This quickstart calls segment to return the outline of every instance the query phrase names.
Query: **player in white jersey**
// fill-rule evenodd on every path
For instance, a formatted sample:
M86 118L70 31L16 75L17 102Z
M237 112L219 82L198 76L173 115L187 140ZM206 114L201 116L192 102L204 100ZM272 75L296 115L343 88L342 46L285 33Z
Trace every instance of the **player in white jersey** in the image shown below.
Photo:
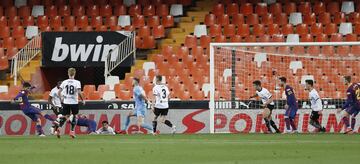
M307 80L306 79L305 84L306 82L305 89L309 91L309 98L311 105L312 112L310 118L310 124L316 128L314 132L324 132L327 130L323 127L322 127L319 121L319 118L322 111L322 102L320 97L318 93L313 86L313 80Z
M74 79L75 77L76 72L75 68L70 68L69 67L68 72L69 79L66 80L61 83L58 93L59 97L63 97L63 114L66 118L70 120L71 125L70 136L75 139L75 134L74 129L76 125L76 116L79 112L79 103L78 96L81 99L83 104L85 105L84 97L83 96L81 90L81 85L80 81ZM62 119L60 122L60 127L64 124L66 120ZM59 138L60 136L59 129L57 127L57 134Z
M158 116L159 118L161 123L163 123L169 127L172 128L172 133L174 134L176 131L176 126L172 124L169 120L166 119L167 113L168 115L169 105L170 91L166 85L162 83L162 76L158 75L157 77L156 75L156 83L154 87L153 86L153 91L154 99L156 99L152 101L152 109L155 115L153 122L153 132L156 133L157 123L157 122Z
M249 98L261 97L260 98L263 104L260 106L264 107L262 114L263 117L265 122L268 129L268 132L264 132L267 133L272 133L271 127L273 127L276 132L276 133L280 133L280 131L277 127L275 123L272 119L271 113L272 115L272 110L274 109L275 105L273 101L272 95L267 89L262 87L261 84L262 83L258 80L257 80L253 82L253 85L257 93Z
M48 102L51 106L52 111L53 109L54 114L58 116L58 115L62 114L62 108L61 99L58 94L59 88L60 90L60 86L62 82L63 81L59 81L55 87L50 91L49 95Z

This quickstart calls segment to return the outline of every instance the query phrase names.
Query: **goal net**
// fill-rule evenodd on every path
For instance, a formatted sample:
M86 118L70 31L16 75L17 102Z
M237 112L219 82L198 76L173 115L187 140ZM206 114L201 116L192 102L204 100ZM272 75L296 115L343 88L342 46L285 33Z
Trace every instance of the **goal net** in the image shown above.
M303 42L301 43L210 43L210 133L251 133L256 132L260 133L267 130L261 114L262 110L261 106L262 102L258 99L251 99L249 98L257 93L252 83L256 80L260 80L263 88L267 88L271 93L275 103L275 108L272 113L272 118L282 132L284 128L284 107L286 98L282 89L279 85L278 78L283 76L287 78L287 84L294 88L295 94L298 100L299 108L295 121L298 127L298 131L304 133L310 132L314 129L309 123L310 111L310 103L308 99L308 91L305 90L305 80L310 79L314 80L314 87L318 92L322 99L324 109L322 117L320 118L322 126L326 128L328 132L342 132L342 124L340 115L335 112L337 108L341 107L346 97L345 93L347 87L342 80L344 75L352 76L352 81L357 83L360 79L359 77L360 69L359 61L360 57L360 42ZM355 130L359 128L359 124L356 124Z

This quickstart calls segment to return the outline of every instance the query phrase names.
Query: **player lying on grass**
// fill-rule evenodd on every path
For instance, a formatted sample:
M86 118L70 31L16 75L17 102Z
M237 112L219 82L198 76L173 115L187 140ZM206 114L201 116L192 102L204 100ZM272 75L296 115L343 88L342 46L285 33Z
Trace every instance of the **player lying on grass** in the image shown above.
M96 133L97 134L107 134L114 135L116 134L113 128L109 126L109 125L108 121L103 121L102 123L102 127L97 130Z
M285 110L286 110L285 114L285 118L286 130L284 133L295 133L297 132L297 128L295 125L294 119L295 119L297 112L298 108L298 104L293 88L286 84L287 80L285 77L281 77L279 78L280 82L280 86L284 88L284 90L286 97L286 101Z
M353 133L354 128L356 119L355 118L359 112L360 110L360 83L351 83L351 76L344 76L344 84L348 86L348 88L346 92L347 96L346 102L345 103L342 108L338 110L338 112L339 114L342 110L342 119L345 126L345 134L349 133L349 134ZM349 119L351 116L353 119L350 126Z
M23 83L23 88L17 95L14 99L15 102L19 103L20 108L26 116L28 116L32 121L36 122L36 129L38 133L39 136L45 136L41 124L41 119L38 117L41 116L50 121L55 125L58 125L59 123L53 119L50 115L43 113L40 109L33 106L29 103L28 95L31 94L31 90L34 88L30 83L26 82Z
M170 92L168 88L165 84L162 83L162 76L158 75L157 77L156 75L156 84L153 89L153 93L155 100L151 101L153 102L152 107L152 112L153 110L155 116L153 122L153 132L156 133L157 123L157 119L159 118L161 123L163 123L169 127L172 128L172 133L174 134L176 131L176 126L174 125L168 120L166 118L167 115L169 110L169 104Z
M150 103L147 98L143 89L139 84L139 82L140 82L138 78L134 78L133 81L133 91L134 95L133 95L135 103L135 109L134 109L128 113L128 116L126 117L124 126L121 132L119 133L126 134L126 131L130 123L130 118L136 116L137 118L137 123L139 130L141 127L150 131L151 134L154 134L152 125L148 124L145 123L146 110L147 110L145 101L146 102Z
M77 120L76 125L79 126L83 127L87 127L87 130L88 134L96 134L96 129L97 125L96 121L93 120L88 118L84 115L79 115L81 114L77 115ZM55 132L55 127L50 128L51 134L58 135Z
M319 118L321 114L322 110L322 101L318 93L315 89L313 85L313 80L306 80L305 82L306 84L305 89L309 91L309 98L311 105L312 112L310 118L310 124L316 128L314 132L324 132L327 130L323 127L322 127L319 121Z
M261 106L264 108L262 114L263 117L267 128L268 130L269 131L265 133L272 133L271 127L273 127L276 132L276 133L280 133L280 131L277 127L275 123L272 119L271 113L275 106L273 100L272 95L267 89L262 87L261 84L262 83L258 80L257 80L253 82L253 85L256 91L256 94L250 97L251 100L251 98L260 97L261 100L263 104Z

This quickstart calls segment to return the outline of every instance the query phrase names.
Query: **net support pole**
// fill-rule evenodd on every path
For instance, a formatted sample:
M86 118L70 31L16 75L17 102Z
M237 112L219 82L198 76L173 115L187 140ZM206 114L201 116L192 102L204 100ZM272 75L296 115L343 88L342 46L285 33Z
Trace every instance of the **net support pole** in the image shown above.
M209 109L209 113L210 133L214 133L215 132L214 127L214 118L215 110L214 112L215 104L215 81L214 77L215 76L214 63L214 47L212 46L210 46L210 89L210 94Z
M235 98L236 100L236 89L235 91L236 87L234 86L236 86L235 82L236 76L236 68L235 70L236 63L236 59L235 48L233 48L231 52L232 57L231 70L232 70L231 73L232 73L231 78L231 103L232 109L235 109L236 107Z

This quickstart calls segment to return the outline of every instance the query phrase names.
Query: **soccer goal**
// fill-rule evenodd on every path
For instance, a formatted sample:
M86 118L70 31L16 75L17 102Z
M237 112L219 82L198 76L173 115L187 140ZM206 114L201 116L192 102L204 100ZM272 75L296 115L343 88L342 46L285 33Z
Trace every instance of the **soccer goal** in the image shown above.
M287 84L293 87L300 106L296 120L298 130L305 133L311 131L311 127L308 123L310 112L310 105L308 101L308 91L304 89L305 80L310 79L314 80L314 86L322 98L324 111L321 120L323 125L331 132L341 132L342 123L340 120L340 116L336 114L335 109L340 107L346 97L345 93L347 86L344 85L342 78L345 75L352 76L352 81L357 83L360 79L359 77L360 71L360 42L293 42L289 43L279 42L265 43L210 43L210 50L210 133L242 133L263 132L265 127L261 116L262 108L260 99L250 99L250 97L256 93L252 83L256 80L260 80L263 88L267 88L272 95L275 103L275 108L272 113L272 117L275 122L280 128L280 130L284 130L284 114L285 96L282 89L279 85L278 78L283 76L287 78ZM355 127L359 127L358 123Z

